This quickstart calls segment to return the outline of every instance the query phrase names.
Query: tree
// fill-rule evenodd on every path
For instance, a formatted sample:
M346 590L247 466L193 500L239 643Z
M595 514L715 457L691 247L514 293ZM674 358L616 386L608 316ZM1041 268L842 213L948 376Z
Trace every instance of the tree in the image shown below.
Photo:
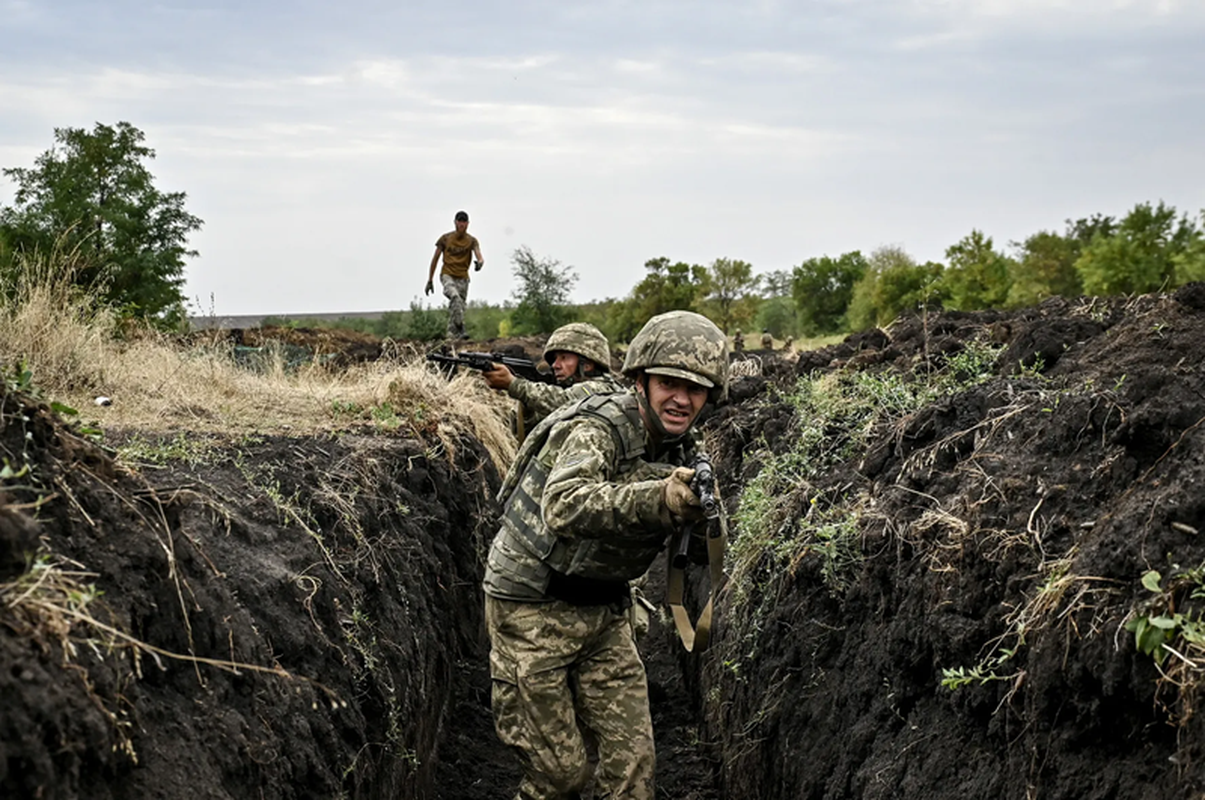
M577 272L571 267L562 265L560 261L550 258L540 259L526 246L521 246L512 253L513 273L519 284L512 294L517 305L511 313L512 330L516 333L549 333L569 321L572 313L567 307L571 290L578 280Z
M854 287L847 314L847 328L856 331L888 324L904 313L914 311L919 308L941 304L945 296L942 285L943 265L933 262L918 265L903 249L895 246L884 246L873 252L867 261L867 271Z
M760 278L752 275L752 266L747 262L725 258L717 258L707 270L707 283L704 299L711 313L711 317L726 334L732 325L746 324L756 312L757 299L756 294Z
M1183 251L1173 256L1174 265L1175 283L1179 285L1194 281L1205 281L1205 236L1198 235L1187 246ZM1201 213L1202 230L1205 230L1205 211Z
M759 284L762 289L765 298L788 297L792 295L793 289L793 270L779 269L761 275Z
M793 270L792 292L802 332L809 336L838 332L845 327L846 312L852 298L854 285L861 279L868 269L868 262L859 251L852 251L835 258L827 256L809 259Z
M1149 203L1139 204L1121 221L1109 236L1099 232L1084 249L1074 266L1083 283L1084 292L1093 295L1109 295L1151 292L1177 284L1177 262L1183 263L1201 237L1201 232L1186 214L1177 219L1176 209L1161 202L1155 208Z
M1034 305L1052 296L1072 297L1081 293L1080 278L1074 267L1083 246L1077 238L1048 231L1041 231L1028 237L1024 242L1017 245L1018 257L1015 263L1012 282L1008 296L1008 306L1015 307Z
M82 259L81 282L103 288L105 299L144 318L182 312L184 259L198 254L187 246L188 234L201 228L202 220L184 210L185 192L160 192L144 163L156 157L154 151L143 144L145 134L125 121L114 126L97 123L91 132L74 128L55 128L55 145L36 159L33 168L5 168L2 173L17 184L14 206L0 208L0 233L13 251L50 253L58 247Z
M1117 231L1118 226L1116 221L1113 217L1095 213L1092 217L1075 220L1066 219L1067 229L1067 237L1073 239L1079 243L1081 250L1089 244L1098 236L1110 237L1114 235Z
M788 336L795 336L800 333L797 313L794 302L790 297L780 296L773 296L762 300L755 319L754 330L761 330L768 331L774 338L784 339Z
M1012 260L993 249L992 239L976 229L945 251L949 262L944 272L944 284L949 297L948 307L959 310L977 310L1001 307L1006 303L1011 283Z
M622 305L615 328L618 341L629 341L651 317L673 310L696 310L708 292L710 279L706 268L681 262L671 263L668 258L660 257L646 261L645 266L648 273L632 291Z

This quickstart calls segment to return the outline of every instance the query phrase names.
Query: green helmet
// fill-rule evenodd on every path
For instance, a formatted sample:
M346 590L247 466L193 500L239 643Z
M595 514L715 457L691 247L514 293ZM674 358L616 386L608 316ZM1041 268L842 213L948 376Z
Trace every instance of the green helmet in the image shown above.
M651 318L632 341L627 351L623 367L623 373L631 378L636 371L682 378L713 390L714 400L727 398L729 357L727 338L714 323L702 315L687 311L672 311Z
M557 352L569 352L588 359L596 364L600 370L605 372L610 370L611 362L609 343L604 334L596 327L588 323L570 323L559 328L552 333L544 348L544 360L551 364Z

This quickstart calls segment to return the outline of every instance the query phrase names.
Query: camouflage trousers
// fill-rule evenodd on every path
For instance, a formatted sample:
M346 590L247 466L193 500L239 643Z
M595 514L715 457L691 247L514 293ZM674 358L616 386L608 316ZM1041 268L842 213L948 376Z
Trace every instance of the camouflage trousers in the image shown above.
M447 335L449 339L461 338L465 336L464 321L464 316L469 285L469 278L455 278L445 274L441 274L440 279L444 296L447 298L449 314L447 330Z
M503 742L518 752L525 771L515 800L576 799L590 781L586 735L597 743L598 763L594 779L595 797L611 800L654 800L654 748L646 674L635 645L629 616L624 610L603 606L575 606L559 601L531 604L486 597L486 617L491 643L492 705L497 733Z

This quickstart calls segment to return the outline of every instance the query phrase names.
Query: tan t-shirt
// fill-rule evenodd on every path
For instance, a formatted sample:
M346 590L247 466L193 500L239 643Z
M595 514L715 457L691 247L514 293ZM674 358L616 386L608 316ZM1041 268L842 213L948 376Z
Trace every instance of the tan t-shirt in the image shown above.
M469 274L469 266L474 252L479 246L477 239L470 234L453 231L441 236L436 243L436 247L441 249L443 254L443 262L441 274L446 274L454 278L467 278Z

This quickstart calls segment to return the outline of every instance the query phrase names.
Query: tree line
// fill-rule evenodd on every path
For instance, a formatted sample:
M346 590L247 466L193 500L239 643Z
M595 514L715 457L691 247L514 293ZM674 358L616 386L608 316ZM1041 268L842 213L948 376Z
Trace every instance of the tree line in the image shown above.
M1140 203L1120 218L1100 214L1066 222L1062 231L1044 230L1002 248L978 228L944 250L945 261L917 263L901 246L883 246L865 255L859 250L810 258L791 268L758 273L747 261L722 256L703 266L656 256L644 262L645 275L625 296L575 305L568 301L579 276L574 268L521 246L511 254L515 290L504 304L470 303L465 322L473 338L545 333L569 321L590 321L616 342L629 341L651 316L682 308L706 314L726 332L766 331L778 338L841 334L887 324L900 315L922 309L972 310L1033 305L1053 296L1134 294L1173 288L1205 277L1205 213L1194 218L1160 201ZM127 315L174 327L185 320L184 259L199 255L188 246L188 236L204 223L185 209L186 193L159 191L146 164L156 156L141 131L125 121L113 126L97 123L93 129L55 128L53 145L28 168L3 168L3 175L17 185L13 205L0 207L0 292L16 270L29 269L39 253L71 261L76 282ZM380 320L345 320L333 324L397 338L438 339L446 328L443 309L424 307L417 297L407 310L385 313Z
M792 268L757 274L747 261L722 257L705 266L658 257L645 262L646 274L624 298L612 298L576 306L564 304L577 274L555 261L540 259L523 247L512 257L517 287L512 303L499 306L475 304L465 319L476 339L510 334L546 332L569 320L595 323L613 341L628 342L650 317L665 311L687 309L709 315L726 333L765 331L780 339L849 333L888 324L900 315L921 310L974 310L1031 306L1053 297L1125 295L1172 289L1205 276L1205 218L1195 219L1160 201L1139 203L1120 219L1102 214L1066 222L1063 231L1039 231L1003 250L978 228L945 249L945 262L918 262L899 246L883 246L866 255L856 250L833 256L813 257ZM443 335L436 318L426 324L432 339ZM423 331L411 326L410 338L422 338ZM531 314L531 308L547 309L547 313Z

